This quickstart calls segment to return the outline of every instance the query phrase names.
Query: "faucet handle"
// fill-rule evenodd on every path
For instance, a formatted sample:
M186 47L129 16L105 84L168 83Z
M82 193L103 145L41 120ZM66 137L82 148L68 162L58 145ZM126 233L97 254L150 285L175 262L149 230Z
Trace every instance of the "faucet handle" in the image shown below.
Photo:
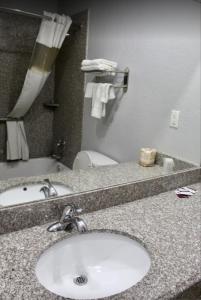
M61 223L68 219L69 219L75 216L75 214L80 214L83 210L81 208L77 208L74 204L70 204L66 206L63 211L60 221Z
M62 214L60 221L62 224L65 220L66 219L72 218L74 214L74 210L72 205L69 205L65 207Z

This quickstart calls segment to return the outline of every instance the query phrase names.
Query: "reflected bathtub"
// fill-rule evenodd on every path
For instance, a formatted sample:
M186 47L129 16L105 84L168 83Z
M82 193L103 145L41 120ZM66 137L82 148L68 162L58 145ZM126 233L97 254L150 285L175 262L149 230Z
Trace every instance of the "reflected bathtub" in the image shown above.
M0 163L0 180L7 180L11 178L37 176L60 172L62 171L69 170L69 168L52 158L46 157L48 158L40 158L30 159L29 161L5 162Z

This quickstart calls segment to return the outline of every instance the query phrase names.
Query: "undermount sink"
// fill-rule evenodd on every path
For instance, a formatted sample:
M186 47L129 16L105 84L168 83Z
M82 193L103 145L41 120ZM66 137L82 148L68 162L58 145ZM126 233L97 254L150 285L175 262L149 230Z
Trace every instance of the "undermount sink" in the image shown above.
M124 235L110 232L95 231L77 235L70 237L58 242L44 252L40 257L37 263L35 272L40 283L49 291L60 296L73 299L94 299L101 298L117 294L131 287L141 280L147 273L150 267L151 263L150 257L147 251L139 242Z
M8 189L0 194L0 206L6 206L20 204L29 202L37 200L41 200L45 199L45 196L41 189L44 185L44 183L40 182L42 183L27 183L23 185L13 187ZM56 190L59 196L70 194L74 191L73 190L67 186L63 185L64 184L53 183L54 187Z

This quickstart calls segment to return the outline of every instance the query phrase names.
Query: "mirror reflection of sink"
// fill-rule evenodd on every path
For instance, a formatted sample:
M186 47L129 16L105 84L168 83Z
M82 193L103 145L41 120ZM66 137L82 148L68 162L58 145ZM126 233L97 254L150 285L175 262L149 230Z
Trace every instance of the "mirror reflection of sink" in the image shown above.
M75 299L94 299L106 297L122 292L131 287L141 280L147 273L151 265L151 261L148 253L144 247L137 241L121 234L103 231L95 231L73 236L58 242L44 252L40 257L36 266L36 275L40 283L47 289L53 293L63 297Z
M41 200L45 199L45 196L41 189L44 185L43 181L40 183L29 183L11 188L8 189L0 194L0 206L4 206L20 204L29 202L37 200ZM58 194L58 196L67 195L65 194L70 194L74 191L71 188L62 184L57 183L53 183L53 185L56 190Z

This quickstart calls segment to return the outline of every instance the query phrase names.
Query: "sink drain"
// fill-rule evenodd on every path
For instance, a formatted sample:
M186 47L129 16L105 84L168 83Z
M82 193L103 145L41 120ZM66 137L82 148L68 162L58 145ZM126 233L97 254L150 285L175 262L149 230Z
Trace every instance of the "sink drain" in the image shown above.
M84 275L80 275L82 276L79 276L73 279L73 282L77 285L81 286L87 284L88 280L86 276Z

